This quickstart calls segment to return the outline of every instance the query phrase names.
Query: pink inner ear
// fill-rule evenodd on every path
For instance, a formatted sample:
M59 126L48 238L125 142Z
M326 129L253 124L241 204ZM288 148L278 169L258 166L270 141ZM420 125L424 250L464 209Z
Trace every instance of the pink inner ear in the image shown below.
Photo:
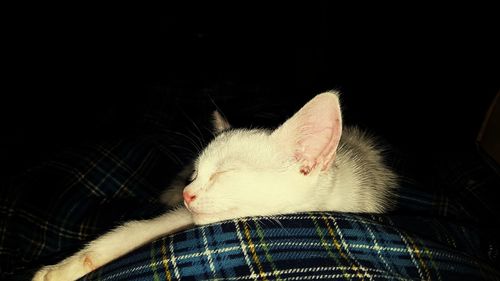
M301 108L300 110L273 133L277 138L278 141L292 153L295 160L301 163L300 172L306 175L308 174L319 165L322 170L326 170L335 158L342 131L342 121L339 101L337 95L331 92L329 92L318 95Z

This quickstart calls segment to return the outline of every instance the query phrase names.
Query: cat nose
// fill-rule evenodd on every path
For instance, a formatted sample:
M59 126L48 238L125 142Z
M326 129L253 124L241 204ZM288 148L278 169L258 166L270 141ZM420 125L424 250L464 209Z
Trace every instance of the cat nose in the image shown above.
M189 204L190 203L194 200L196 199L196 195L191 194L187 192L183 192L183 197L185 202Z

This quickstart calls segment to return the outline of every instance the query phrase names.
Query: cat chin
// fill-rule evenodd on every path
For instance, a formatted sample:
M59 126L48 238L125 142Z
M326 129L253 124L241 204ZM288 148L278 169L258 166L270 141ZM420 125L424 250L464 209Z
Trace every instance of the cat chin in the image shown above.
M208 224L225 220L233 219L234 218L238 216L235 213L235 209L231 209L223 212L208 213L204 213L196 212L192 210L190 210L193 220L196 225L201 225Z

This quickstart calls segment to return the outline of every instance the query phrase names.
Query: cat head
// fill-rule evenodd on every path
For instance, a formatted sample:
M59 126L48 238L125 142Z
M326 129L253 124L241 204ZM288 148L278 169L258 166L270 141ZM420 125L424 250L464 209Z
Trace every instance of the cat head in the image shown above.
M334 161L342 130L342 121L338 95L334 92L327 92L314 97L289 119L275 130L253 129L230 129L229 122L218 113L214 113L214 125L216 137L203 151L196 160L190 182L184 189L184 203L191 212L196 224L204 224L237 217L274 214L299 210L307 210L307 204L311 204L311 198L321 174L326 172Z

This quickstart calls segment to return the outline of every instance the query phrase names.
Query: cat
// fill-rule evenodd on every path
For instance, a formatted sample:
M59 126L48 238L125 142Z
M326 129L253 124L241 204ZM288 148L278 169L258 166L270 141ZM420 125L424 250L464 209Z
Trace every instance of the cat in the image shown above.
M342 127L342 116L338 93L333 90L315 96L290 118L275 130L259 129L233 129L227 120L217 112L213 113L215 137L200 154L194 162L183 170L161 197L161 201L176 208L160 216L149 220L128 222L91 242L79 252L55 265L45 266L36 273L33 280L74 280L156 238L194 226L247 216L263 216L310 211L330 211L383 213L391 208L394 189L397 185L397 176L384 162L382 151L372 137L356 128Z

